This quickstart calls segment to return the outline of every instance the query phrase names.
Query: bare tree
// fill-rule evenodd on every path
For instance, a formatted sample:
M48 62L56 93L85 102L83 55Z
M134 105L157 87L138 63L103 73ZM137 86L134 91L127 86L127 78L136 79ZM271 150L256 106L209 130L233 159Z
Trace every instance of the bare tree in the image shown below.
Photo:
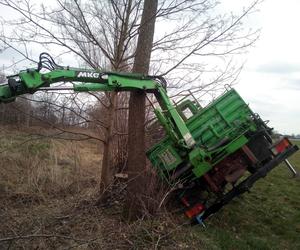
M2 1L1 4L9 7L17 11L22 17L19 21L13 22L10 25L18 25L22 23L19 32L11 37L7 36L2 37L3 46L13 48L18 51L21 51L13 43L21 40L26 52L22 53L28 60L33 60L27 51L28 44L33 43L38 45L59 47L63 49L61 54L70 51L84 62L84 64L94 68L118 71L130 71L130 62L134 55L134 49L133 45L137 34L134 27L137 25L140 1L135 1L129 0L124 2L116 1L89 1L89 4L85 4L75 1L57 1L57 6L48 11L46 6L42 5L40 10L35 9L36 6L29 1L21 1L17 3L13 1ZM111 181L113 172L112 168L114 156L113 148L118 140L114 127L117 114L115 105L117 96L115 93L109 93L105 95L101 95L102 102L99 102L105 109L104 113L108 113L110 119L106 119L107 124L103 125L107 132L105 138L102 172L103 177L102 182L105 188ZM107 105L103 105L103 99L108 99ZM29 23L21 21L25 19Z
M260 0L254 0L238 14L222 13L217 10L218 2L214 0L160 0L155 11L143 20L141 0L84 1L58 0L52 6L44 4L38 6L29 0L0 0L0 5L7 7L15 11L21 18L14 20L2 21L2 27L0 39L2 49L13 49L31 62L35 62L30 51L31 45L56 51L56 55L62 59L71 52L81 65L104 70L129 71L139 72L147 74L150 60L150 73L166 76L170 82L169 86L170 92L174 95L183 90L192 89L194 93L200 93L207 86L211 93L222 86L235 80L240 68L234 64L232 58L242 52L251 45L258 38L258 32L244 27L243 19L254 11ZM113 93L105 95L101 94L92 94L104 111L104 117L110 117L99 122L99 126L105 131L105 148L103 174L104 186L108 185L112 178L113 171L108 171L112 164L112 158L115 145L124 145L123 140L127 133L127 126L123 124L128 115L128 100L121 95ZM135 177L145 165L144 146L144 110L145 102L144 93L132 93L129 110L130 114L129 129L129 169ZM137 40L138 35L146 28L148 37L138 38L144 40L146 44L139 47L142 43ZM152 44L152 29L154 25L153 20L161 27L154 35L154 40ZM121 124L124 130L115 129ZM147 0L143 3L153 7ZM65 112L66 107L57 110ZM138 184L132 189L137 191ZM120 106L120 99L124 101ZM10 30L5 29L10 26Z

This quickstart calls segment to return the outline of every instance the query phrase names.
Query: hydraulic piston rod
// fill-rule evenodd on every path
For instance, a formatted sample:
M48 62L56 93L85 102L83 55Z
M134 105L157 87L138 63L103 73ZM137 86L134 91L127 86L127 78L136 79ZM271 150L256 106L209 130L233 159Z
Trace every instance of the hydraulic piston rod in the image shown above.
M284 161L291 172L292 172L293 176L293 177L297 176L298 173L297 172L290 162L286 159Z

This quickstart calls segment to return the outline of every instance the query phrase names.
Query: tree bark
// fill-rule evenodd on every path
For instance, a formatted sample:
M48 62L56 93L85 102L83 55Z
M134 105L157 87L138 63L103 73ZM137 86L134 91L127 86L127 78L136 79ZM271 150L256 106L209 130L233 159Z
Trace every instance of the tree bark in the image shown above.
M100 187L102 191L105 191L110 184L112 183L116 169L114 165L114 157L116 157L114 154L114 148L116 145L114 138L114 129L118 114L116 111L116 105L118 97L117 92L113 92L109 94L111 103L107 111L108 113L108 125L106 138L106 142L104 145L102 165L101 174L101 185ZM122 20L120 32L119 36L116 36L114 43L114 62L111 66L113 71L124 71L124 64L126 64L126 61L124 61L124 54L125 41L128 35L129 24L129 20L132 6L132 0L128 0L126 3L126 7L124 19ZM116 31L119 24L116 21Z
M110 184L111 184L115 170L113 166L113 146L114 148L113 141L114 132L115 110L116 104L117 94L116 92L112 92L111 94L110 92L110 101L111 103L108 109L107 121L108 125L105 142L103 154L101 173L101 184L100 188L103 193Z
M135 91L130 93L128 131L129 136L128 141L128 172L129 180L127 197L124 210L125 217L129 220L133 220L142 216L145 203L143 198L145 194L146 189L145 168L146 164L145 145L145 130L144 126L145 122L145 93L142 91ZM139 35L134 63L132 71L136 73L148 74L152 49L154 33L157 5L157 0L145 0L139 32Z

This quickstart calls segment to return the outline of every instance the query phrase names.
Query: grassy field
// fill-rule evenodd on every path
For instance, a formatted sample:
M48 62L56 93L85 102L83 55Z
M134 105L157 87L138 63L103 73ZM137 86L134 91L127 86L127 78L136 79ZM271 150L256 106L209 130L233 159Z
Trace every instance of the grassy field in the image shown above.
M26 133L4 129L0 129L0 150L1 154L0 169L0 249L300 249L300 178L293 178L285 165L280 166L274 170L264 179L259 181L251 191L236 199L213 217L208 219L206 223L206 228L199 226L191 227L184 216L165 212L144 220L129 224L121 219L121 205L117 200L104 207L97 205L101 157L98 143L90 141L77 142L48 139L31 140ZM298 151L290 160L300 171L300 155Z
M300 249L300 178L291 178L291 174L286 166L282 164L271 172L265 179L259 181L250 192L235 200L220 213L207 222L207 229L192 229L201 235L210 239L213 244L208 248L225 249ZM290 158L290 162L300 171L300 153L298 152ZM300 142L296 143L300 146Z

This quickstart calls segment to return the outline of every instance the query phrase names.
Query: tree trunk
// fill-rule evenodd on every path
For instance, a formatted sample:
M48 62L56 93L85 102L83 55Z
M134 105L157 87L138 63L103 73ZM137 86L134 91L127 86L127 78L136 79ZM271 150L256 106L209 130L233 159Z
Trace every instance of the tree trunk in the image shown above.
M118 112L116 112L116 105L118 97L117 93L114 92L110 94L110 100L111 104L107 111L108 113L108 126L106 138L106 142L104 146L102 165L101 174L101 188L104 192L108 186L112 183L116 169L115 170L114 161L115 155L113 155L114 151L114 147L117 145L113 139L115 122L118 118ZM113 71L124 71L124 63L126 66L127 61L124 61L124 57L125 41L128 35L129 24L129 20L131 12L132 4L132 0L128 0L126 3L126 14L122 23L119 36L116 36L114 43L114 62L111 66ZM115 25L119 25L116 22ZM119 138L116 139L119 140Z
M113 179L114 172L113 161L113 146L114 148L113 142L115 114L115 110L116 104L117 94L116 92L112 92L111 94L110 92L110 101L111 103L108 110L108 116L107 118L108 126L106 134L106 138L104 148L102 163L101 176L101 190L104 192L106 189L111 183Z
M128 141L128 174L129 176L128 191L124 212L125 217L129 220L133 220L138 218L142 215L144 206L143 198L146 189L145 168L146 164L145 145L145 130L144 126L145 122L145 93L142 91L131 92L129 103L129 111L128 132L129 136ZM157 7L157 0L145 0L139 32L137 48L132 72L139 73L148 74L154 34L155 22Z

